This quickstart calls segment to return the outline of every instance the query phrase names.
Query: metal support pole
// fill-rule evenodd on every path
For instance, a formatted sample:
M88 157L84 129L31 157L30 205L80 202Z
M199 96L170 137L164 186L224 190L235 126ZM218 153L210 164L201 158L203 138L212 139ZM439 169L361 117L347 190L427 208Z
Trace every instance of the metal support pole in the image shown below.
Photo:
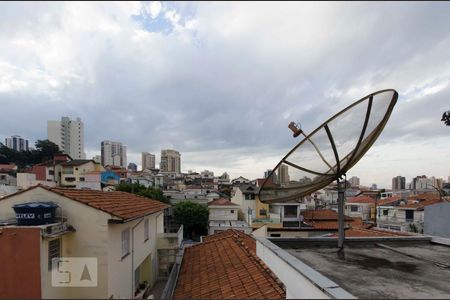
M344 210L345 188L345 186L346 182L341 180L337 180L338 194L338 248L342 249L343 247L345 235L345 224L344 219L345 221Z

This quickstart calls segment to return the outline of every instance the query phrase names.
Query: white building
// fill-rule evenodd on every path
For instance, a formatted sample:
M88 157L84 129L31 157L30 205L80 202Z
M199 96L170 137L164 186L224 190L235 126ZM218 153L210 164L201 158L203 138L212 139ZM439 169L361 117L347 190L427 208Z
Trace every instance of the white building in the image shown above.
M147 152L142 152L141 157L142 170L151 169L155 169L155 155Z
M178 151L169 149L164 149L166 150L161 150L161 155L160 170L161 172L172 173L180 174L181 172L181 161L180 154Z
M123 146L121 142L117 142L106 140L101 142L101 162L103 166L119 166L123 168L127 168L127 161L126 146Z
M353 176L348 180L352 187L356 187L360 186L360 178L356 176Z
M209 220L209 235L216 233L229 229L233 229L245 232L246 233L251 233L252 230L245 221L238 221L238 215L239 205L234 203L229 200L224 198L221 198L208 202Z
M60 121L47 121L48 140L58 145L60 150L69 155L74 159L84 159L86 156L84 152L84 127L83 123L80 118L75 119L77 120L72 120L68 117L62 117Z
M8 138L5 138L5 146L11 149L18 151L28 151L29 149L29 144L28 140L22 138L18 135L14 135Z

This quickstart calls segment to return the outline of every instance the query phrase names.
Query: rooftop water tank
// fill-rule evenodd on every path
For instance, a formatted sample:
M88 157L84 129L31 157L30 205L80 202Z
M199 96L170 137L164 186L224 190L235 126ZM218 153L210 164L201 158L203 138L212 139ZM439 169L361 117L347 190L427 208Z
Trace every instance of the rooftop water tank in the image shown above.
M17 225L22 226L27 226L48 224L55 223L55 212L58 205L52 202L28 202L14 205L13 208L16 214Z

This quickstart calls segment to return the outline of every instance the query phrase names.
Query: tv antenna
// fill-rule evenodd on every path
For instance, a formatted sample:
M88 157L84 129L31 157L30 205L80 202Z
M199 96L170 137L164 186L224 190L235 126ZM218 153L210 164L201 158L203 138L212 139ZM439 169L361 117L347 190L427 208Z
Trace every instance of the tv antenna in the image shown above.
M346 183L344 179L346 172L358 162L374 143L384 128L398 99L398 93L393 89L387 89L378 91L368 95L352 104L333 116L309 134L305 133L297 123L291 122L288 126L293 132L294 139L302 134L303 139L286 154L270 173L261 186L259 193L259 200L264 203L280 203L297 200L327 186L334 181L337 181L338 199L339 230L338 247L342 249L345 235L344 229L344 207ZM275 173L278 172L278 176L274 181ZM304 180L306 176L310 180Z

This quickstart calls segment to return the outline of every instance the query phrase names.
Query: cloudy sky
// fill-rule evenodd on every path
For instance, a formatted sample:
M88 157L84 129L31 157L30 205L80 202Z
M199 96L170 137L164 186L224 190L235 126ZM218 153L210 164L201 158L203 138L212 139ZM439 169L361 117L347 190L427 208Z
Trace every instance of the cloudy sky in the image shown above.
M379 89L395 88L401 95L386 129L369 152L347 175L357 175L366 186L375 183L389 188L392 176L401 175L410 177L423 174L447 179L450 169L450 129L440 121L443 112L450 109L450 3L312 3L184 3L180 2L76 3L2 3L0 9L0 138L18 134L33 141L47 138L46 120L58 120L62 116L81 117L85 125L85 145L88 158L100 153L100 141L107 139L123 142L128 148L128 161L140 164L140 151L147 151L159 154L161 149L174 148L182 152L182 171L210 169L219 174L226 170L232 176L261 177L265 170L273 167L296 142L287 127L289 121L300 121L305 131L311 131L336 112L360 98Z

